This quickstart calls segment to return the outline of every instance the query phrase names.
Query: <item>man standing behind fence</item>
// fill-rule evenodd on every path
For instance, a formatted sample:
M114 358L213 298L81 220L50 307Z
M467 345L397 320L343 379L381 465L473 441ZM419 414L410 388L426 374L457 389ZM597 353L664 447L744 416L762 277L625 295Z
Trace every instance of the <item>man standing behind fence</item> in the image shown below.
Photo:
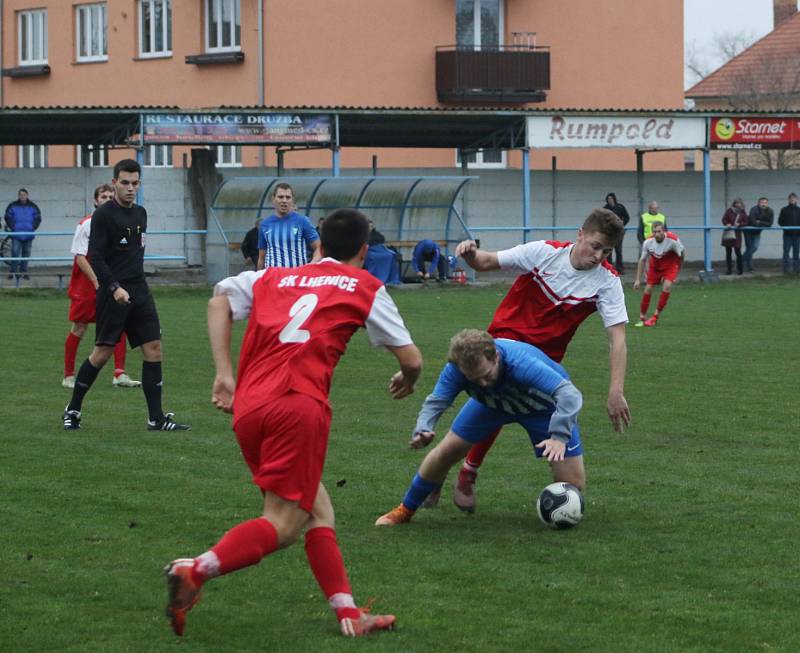
M19 235L12 235L11 257L26 259L30 257L34 237L32 233L25 235L20 232L32 232L39 228L42 219L40 210L36 204L29 200L28 191L24 188L20 188L18 192L18 199L7 206L5 213L5 221L8 230ZM11 272L8 279L18 278L21 274L24 279L28 279L28 260L12 260L11 265Z
M768 206L768 199L765 197L760 197L756 206L753 206L749 212L747 225L750 229L743 230L746 250L743 255L744 268L746 272L753 272L752 259L760 244L761 232L761 228L767 228L771 227L774 221L774 213L772 208ZM751 229L756 226L760 229Z
M800 206L798 206L798 195L793 192L788 195L788 205L782 208L779 214L778 224L784 228L783 233L783 247L782 264L784 274L789 274L789 272L800 273ZM790 268L790 252L792 261Z
M258 271L267 267L297 267L308 263L307 247L313 251L312 260L317 260L320 242L319 235L307 217L296 212L292 187L288 183L282 182L277 184L272 196L275 212L261 222L258 234Z

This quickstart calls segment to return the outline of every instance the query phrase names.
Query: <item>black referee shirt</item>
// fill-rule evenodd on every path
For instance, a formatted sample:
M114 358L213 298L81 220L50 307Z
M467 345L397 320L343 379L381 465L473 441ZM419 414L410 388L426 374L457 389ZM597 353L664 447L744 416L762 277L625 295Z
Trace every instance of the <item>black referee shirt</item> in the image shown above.
M95 209L92 217L89 244L89 261L98 279L100 288L108 289L113 282L144 281L143 263L147 220L147 213L144 207L134 204L128 208L122 207L113 199Z

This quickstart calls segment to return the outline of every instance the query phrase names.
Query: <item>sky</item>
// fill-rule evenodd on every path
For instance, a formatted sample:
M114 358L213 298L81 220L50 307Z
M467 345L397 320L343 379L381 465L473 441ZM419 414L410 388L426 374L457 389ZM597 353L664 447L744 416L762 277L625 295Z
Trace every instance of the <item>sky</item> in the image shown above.
M684 13L685 47L694 42L699 53L711 63L712 70L723 63L713 57L713 38L715 34L746 32L756 40L773 30L773 0L684 0ZM688 86L692 80L687 75L686 82Z

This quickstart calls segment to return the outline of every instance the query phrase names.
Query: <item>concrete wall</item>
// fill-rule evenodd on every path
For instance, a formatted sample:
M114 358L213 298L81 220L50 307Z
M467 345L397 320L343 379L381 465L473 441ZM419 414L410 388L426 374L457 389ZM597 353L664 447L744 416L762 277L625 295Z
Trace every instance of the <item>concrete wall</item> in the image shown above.
M627 207L632 219L628 227L636 227L638 214L637 177L634 172L605 172L555 171L555 178L551 171L533 171L531 175L532 227L548 229L532 232L529 239L574 239L576 229L591 210L602 205L607 192L615 192L620 202ZM470 170L479 178L468 185L459 208L483 247L494 250L509 247L522 242L522 174L520 170ZM687 248L686 261L701 261L703 257L703 231L679 228L689 226L700 227L703 223L703 176L701 172L648 172L644 174L642 194L645 209L649 201L657 200L668 221L668 226L676 231ZM734 197L742 197L748 210L761 195L768 197L776 218L790 191L800 192L796 171L738 171L712 173L711 224L720 227L723 213ZM780 259L782 252L780 231L765 231L756 258ZM378 175L453 175L452 168L418 169L380 169ZM625 236L623 256L629 263L638 259L639 247L634 230ZM718 229L712 236L712 259L724 261L724 250L720 244L721 233ZM287 176L329 176L329 169L285 171ZM247 170L247 175L276 175L275 168L263 170ZM345 170L342 175L370 175L372 170ZM503 228L507 231L482 231L481 227ZM223 171L226 177L236 176L236 170ZM553 225L561 229L554 232Z
M635 173L556 171L554 190L553 173L533 171L532 176L532 226L546 230L533 232L530 239L552 238L573 239L576 229L591 209L602 204L607 192L614 191L636 221L638 205ZM91 208L93 187L110 179L109 169L50 168L46 169L4 169L0 175L0 202L2 206L15 199L18 187L26 187L44 215L41 232L58 231L73 232L76 224ZM485 249L499 249L522 243L521 174L520 170L484 170L473 172L481 177L469 184L459 208ZM703 259L702 232L679 228L702 225L703 207L702 172L653 172L644 174L643 202L655 199L687 247L687 261ZM205 228L202 218L194 214L189 194L188 171L183 169L145 169L143 177L144 204L148 210L150 231L196 229ZM761 194L767 196L777 215L791 190L800 190L794 171L730 171L726 179L721 171L712 174L712 224L720 225L721 216L734 197L741 196L749 209ZM147 254L184 255L190 265L202 265L204 244L202 236L152 235L148 241ZM34 241L33 256L69 256L70 235L47 237L42 235ZM757 258L778 259L781 255L781 233L776 230L764 232ZM378 174L451 175L452 169L381 169ZM226 177L241 176L275 175L275 168L264 169L223 170ZM630 263L636 260L639 246L632 232L625 239L624 256ZM721 232L713 234L713 258L718 261L724 258L724 249L719 245ZM289 175L330 175L330 170L286 170ZM148 262L147 269L173 267L175 262ZM369 175L372 170L346 170L346 175ZM481 227L501 227L508 231L482 231ZM62 262L47 265L67 265Z
M37 236L34 242L32 256L68 256L75 227L80 220L92 210L93 191L96 186L111 181L111 171L107 168L47 168L43 169L4 169L0 175L0 204L4 210L6 205L17 198L17 190L23 186L29 191L30 199L38 205L42 213L40 232L67 232L71 235ZM181 169L145 169L143 175L144 204L148 211L148 231L197 229L204 227L192 211L187 180L188 171ZM187 263L193 265L202 264L204 242L201 236L163 235L152 234L147 243L147 255L178 255L187 257ZM185 264L165 261L146 263L146 270ZM43 263L39 262L31 265L65 266L69 261Z

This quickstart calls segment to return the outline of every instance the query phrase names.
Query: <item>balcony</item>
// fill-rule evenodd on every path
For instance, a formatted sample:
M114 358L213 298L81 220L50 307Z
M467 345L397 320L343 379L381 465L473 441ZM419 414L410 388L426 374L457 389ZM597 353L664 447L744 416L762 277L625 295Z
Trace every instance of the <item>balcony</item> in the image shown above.
M508 45L491 47L440 46L436 48L436 75L437 95L439 102L523 103L542 102L546 99L546 91L550 89L550 56L549 47L521 45Z

